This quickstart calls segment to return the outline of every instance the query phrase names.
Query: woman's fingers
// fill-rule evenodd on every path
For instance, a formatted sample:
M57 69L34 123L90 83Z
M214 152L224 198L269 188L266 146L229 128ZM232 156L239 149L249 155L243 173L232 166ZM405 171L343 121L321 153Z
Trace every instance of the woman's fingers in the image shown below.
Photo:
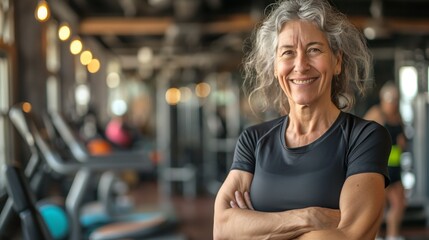
M237 191L235 191L235 200L238 206L243 209L247 209L249 207L246 204L246 203L241 192Z
M231 201L230 202L230 206L233 208L249 209L254 210L253 206L251 202L250 195L247 191L243 194L239 191L235 191L234 193L235 199Z
M254 210L253 205L252 205L249 192L245 191L247 192L244 192L244 197L246 204L249 209Z
M238 206L235 201L232 201L231 199L230 204L231 208L238 208Z

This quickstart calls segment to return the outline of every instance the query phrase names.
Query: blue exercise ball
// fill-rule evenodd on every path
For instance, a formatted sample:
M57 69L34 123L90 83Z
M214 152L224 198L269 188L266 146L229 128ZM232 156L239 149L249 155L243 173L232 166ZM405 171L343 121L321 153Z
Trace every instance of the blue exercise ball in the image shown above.
M52 237L56 240L60 240L64 239L68 236L69 232L69 227L70 225L68 217L66 211L60 206L52 204L45 204L41 206L39 206L39 211L45 222Z

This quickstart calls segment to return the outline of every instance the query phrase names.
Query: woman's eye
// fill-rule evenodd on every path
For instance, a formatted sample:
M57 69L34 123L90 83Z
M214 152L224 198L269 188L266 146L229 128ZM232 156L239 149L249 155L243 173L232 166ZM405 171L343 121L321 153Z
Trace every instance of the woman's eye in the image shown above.
M316 48L310 48L308 51L308 53L319 53L322 51L320 49Z
M283 51L281 55L284 56L289 56L293 54L293 51L291 50L285 50L287 51Z

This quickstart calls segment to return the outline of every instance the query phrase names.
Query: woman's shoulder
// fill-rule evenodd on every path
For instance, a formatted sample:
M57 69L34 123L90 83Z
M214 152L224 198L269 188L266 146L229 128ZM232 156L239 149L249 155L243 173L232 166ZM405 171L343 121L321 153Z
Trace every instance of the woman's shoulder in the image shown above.
M287 120L287 116L282 116L273 119L262 122L246 127L242 133L242 135L249 135L258 138L267 134L277 129L281 129L282 126L284 126L284 122Z
M246 126L245 131L253 132L254 131L260 131L265 132L263 131L268 131L274 127L278 127L283 125L282 124L286 121L287 117L288 116L283 116L272 119L264 121L247 127Z
M387 131L386 128L376 121L372 120L365 119L351 113L344 113L343 130L348 134L356 136L356 135L363 136L373 134L379 135L385 137L389 136Z
M344 118L344 122L347 124L351 124L355 127L371 125L372 126L382 126L377 121L370 119L364 118L366 117L361 117L355 114L347 112L343 112Z

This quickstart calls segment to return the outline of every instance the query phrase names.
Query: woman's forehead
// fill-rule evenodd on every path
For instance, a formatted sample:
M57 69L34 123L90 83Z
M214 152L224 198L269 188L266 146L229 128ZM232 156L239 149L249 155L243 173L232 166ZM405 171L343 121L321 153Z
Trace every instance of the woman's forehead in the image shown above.
M319 29L317 25L313 23L308 21L297 20L293 20L287 22L283 24L282 28L279 34L279 45L295 45L299 43L319 42L324 44L328 42L326 37L324 33Z

